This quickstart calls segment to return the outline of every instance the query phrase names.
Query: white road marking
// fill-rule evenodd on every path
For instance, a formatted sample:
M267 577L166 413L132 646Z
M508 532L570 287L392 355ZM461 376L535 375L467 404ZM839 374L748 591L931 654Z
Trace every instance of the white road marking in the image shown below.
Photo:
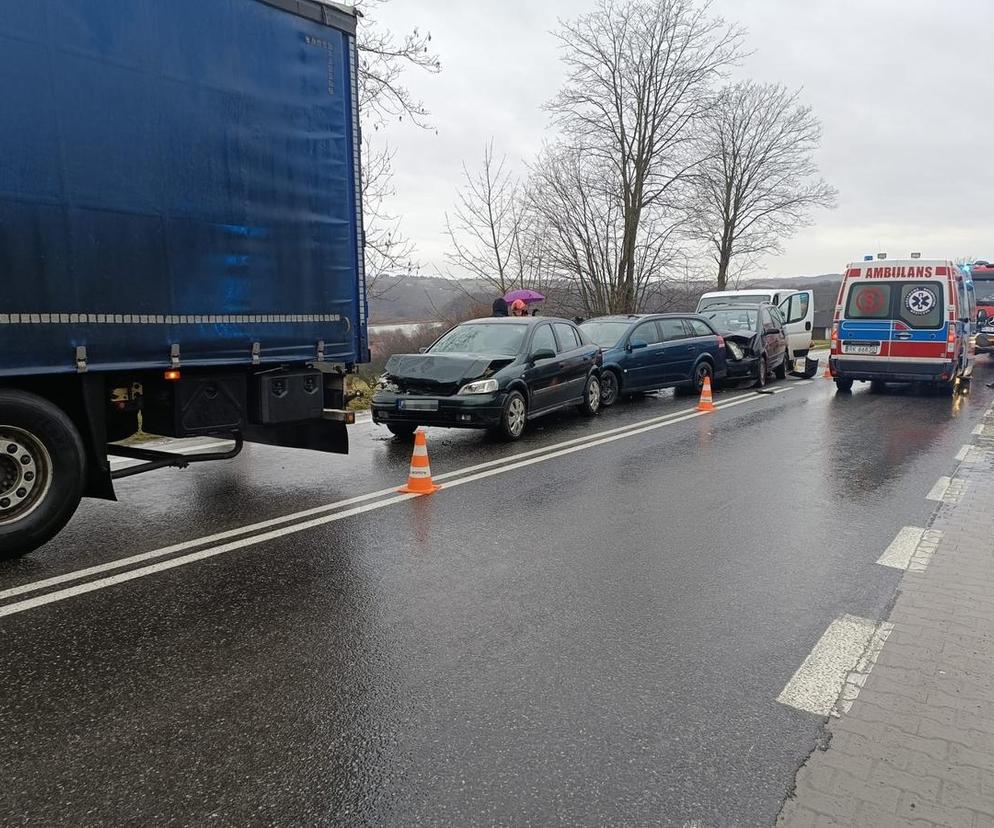
M964 445L957 454L955 458L958 462L964 462L970 454L972 446L970 445Z
M840 717L843 713L848 713L857 698L894 627L893 623L883 622L877 626L865 651L856 666L847 676L838 700L830 714L835 717Z
M877 622L846 614L831 624L778 697L776 701L793 708L827 717L834 709L850 673L858 667L871 642L878 626Z
M952 479L947 476L939 477L939 479L926 496L926 499L934 501L943 501L951 485Z
M248 525L201 537L109 562L0 591L0 600L127 567L207 544L211 544L267 529L395 494L403 481L396 486L296 512ZM592 436L588 435L493 460L434 476L436 482L449 480L462 475L500 466L568 446L586 443ZM668 414L595 433L592 437L601 437L619 433L648 424L661 423L695 412L695 408L685 408ZM719 404L719 408L740 399L752 399L752 394L738 396Z
M984 424L979 424L972 430L972 435L977 436L983 436L985 433L985 428Z
M0 607L0 618L61 601L241 549L322 526L364 513L394 505L419 496L395 494L391 497L312 519L163 561L5 605ZM647 421L640 428L638 423L603 433L598 439L580 438L560 444L566 447L550 451L554 446L532 452L535 456L525 459L520 455L505 460L502 465L472 474L466 474L469 469L461 470L459 479L451 479L446 475L439 475L435 480L449 479L438 497L458 486L543 462L707 415L707 412L690 411L681 415ZM96 574L168 554L163 549L121 561L117 561L15 588L0 594L2 598L43 588L40 584L52 585L86 577L80 573ZM769 395L746 394L721 404L719 410L762 399ZM281 518L266 522L271 525L286 522L291 518ZM246 533L243 529L220 534L234 535ZM370 499L372 495L355 497L352 502ZM775 394L786 393L790 388L774 389ZM319 507L309 513L327 511L328 507ZM493 466L496 460L476 467ZM202 540L187 542L194 545L203 544ZM339 508L347 501L342 501L334 507ZM383 493L395 493L394 488Z
M918 546L927 530L923 528L910 526L902 528L896 537L887 548L877 562L877 564L903 570L907 570Z

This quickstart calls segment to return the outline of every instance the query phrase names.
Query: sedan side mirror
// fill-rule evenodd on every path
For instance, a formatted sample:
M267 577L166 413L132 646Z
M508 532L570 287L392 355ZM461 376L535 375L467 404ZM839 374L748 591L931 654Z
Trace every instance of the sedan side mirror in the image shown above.
M642 340L632 340L628 346L628 350L631 351L643 349L648 347L648 343Z
M531 356L531 361L535 362L543 360L553 359L556 357L556 353L550 349L545 348L535 351Z

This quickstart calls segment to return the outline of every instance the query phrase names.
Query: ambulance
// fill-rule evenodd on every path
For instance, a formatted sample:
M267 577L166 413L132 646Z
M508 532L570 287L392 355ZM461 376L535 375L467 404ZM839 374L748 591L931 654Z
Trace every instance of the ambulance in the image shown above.
M850 391L855 381L907 383L926 383L937 389L950 391L969 378L973 369L974 354L971 342L971 327L976 314L974 294L967 275L950 260L887 260L884 253L877 258L847 265L836 306L831 340L830 371L839 391Z

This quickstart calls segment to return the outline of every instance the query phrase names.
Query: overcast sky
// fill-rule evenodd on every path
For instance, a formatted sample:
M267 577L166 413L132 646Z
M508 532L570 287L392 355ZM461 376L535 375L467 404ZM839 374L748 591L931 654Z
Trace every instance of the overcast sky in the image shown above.
M824 177L841 191L837 209L816 213L816 224L787 241L785 255L766 259L758 275L773 277L838 272L847 261L884 250L896 258L916 249L927 257L994 256L994 0L714 0L714 11L745 26L750 54L734 74L803 89L802 97L821 119L825 133L817 158ZM478 166L485 143L493 137L498 151L520 166L540 149L549 122L541 106L557 91L563 76L553 35L557 20L593 7L593 0L392 0L377 13L384 24L399 32L417 26L430 31L444 70L436 76L409 74L405 82L431 111L434 130L426 133L408 125L391 125L386 134L396 150L396 212L403 217L404 232L415 241L427 274L444 267L444 224L462 177L461 163Z

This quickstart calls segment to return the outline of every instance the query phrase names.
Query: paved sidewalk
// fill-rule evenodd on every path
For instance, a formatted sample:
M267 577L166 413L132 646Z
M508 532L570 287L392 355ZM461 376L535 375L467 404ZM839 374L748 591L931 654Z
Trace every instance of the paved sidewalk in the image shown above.
M796 776L796 789L784 806L778 824L785 826L994 826L994 418L989 411L982 432L974 436L974 448L966 453L925 540L939 543L905 573L889 621L893 627L870 674L859 676L858 696L841 700L826 729L826 746L815 751Z

